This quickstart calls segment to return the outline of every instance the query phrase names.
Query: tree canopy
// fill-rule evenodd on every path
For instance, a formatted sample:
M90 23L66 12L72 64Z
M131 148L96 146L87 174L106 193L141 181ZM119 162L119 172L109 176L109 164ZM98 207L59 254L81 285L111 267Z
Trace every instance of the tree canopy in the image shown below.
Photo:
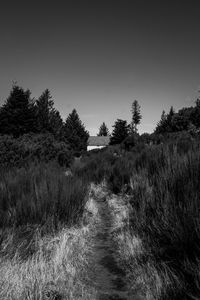
M109 134L108 128L107 127L105 123L106 122L103 122L99 129L99 134L98 132L97 136L108 136Z
M133 134L133 132L137 133L137 126L140 124L142 117L140 110L141 108L137 100L134 100L133 104L132 102L132 106L131 110L132 114L131 131Z
M77 112L74 108L71 113L68 116L65 122L64 127L63 134L64 132L64 138L66 142L68 142L73 150L78 152L79 151L86 150L87 148L87 141L89 137L89 135L88 131L85 130L85 126L84 125L81 121Z
M115 144L119 144L121 143L128 137L129 133L129 127L126 120L119 119L118 118L113 127L114 128L112 134L110 141L111 146L112 145Z
M36 113L37 127L37 131L41 133L49 132L54 134L56 136L60 135L61 130L63 125L62 119L59 112L54 108L54 102L51 95L49 90L47 89L46 89L39 98L36 102Z
M196 129L200 128L200 103L199 99L197 99L194 107L188 107L180 109L177 113L174 111L173 107L171 107L168 114L166 114L163 110L160 121L157 124L155 131L156 134L170 133L182 131L186 130L190 130L191 128Z
M22 135L29 132L36 132L35 115L35 109L33 101L31 98L31 94L29 90L24 91L24 89L16 85L13 85L11 92L4 105L0 109L0 133L3 134L13 135L15 137Z

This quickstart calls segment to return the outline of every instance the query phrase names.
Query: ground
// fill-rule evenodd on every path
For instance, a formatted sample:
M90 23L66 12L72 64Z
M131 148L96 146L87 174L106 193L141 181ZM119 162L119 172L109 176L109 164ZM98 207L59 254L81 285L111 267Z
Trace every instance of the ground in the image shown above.
M115 197L114 201L108 194L105 187L95 186L92 195L97 211L95 225L93 229L93 234L90 243L92 246L92 250L90 254L88 273L89 281L92 287L93 285L97 292L97 299L102 300L130 300L128 299L136 300L143 299L139 291L132 292L127 285L126 275L124 270L120 265L116 249L117 245L115 237L117 232L124 226L127 221L127 207L118 202L120 198Z
M54 235L42 237L38 234L37 239L35 240L37 251L29 257L21 257L17 255L11 257L0 257L0 268L1 272L0 281L0 300L60 300L132 300L151 299L142 295L142 291L136 283L134 286L130 285L123 263L124 259L129 258L129 253L134 254L138 247L138 240L130 238L126 240L126 232L124 229L128 224L128 212L130 208L127 201L122 197L109 194L104 184L98 185L91 184L90 193L85 208L82 222L77 226L70 228L64 228ZM10 234L5 246L7 249L13 245L13 236Z

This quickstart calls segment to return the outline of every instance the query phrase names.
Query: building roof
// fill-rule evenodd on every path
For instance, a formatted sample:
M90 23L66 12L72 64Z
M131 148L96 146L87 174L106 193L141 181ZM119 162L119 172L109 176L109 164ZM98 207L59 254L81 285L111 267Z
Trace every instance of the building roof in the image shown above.
M90 136L88 140L88 146L105 146L109 145L110 139L110 137L108 136Z

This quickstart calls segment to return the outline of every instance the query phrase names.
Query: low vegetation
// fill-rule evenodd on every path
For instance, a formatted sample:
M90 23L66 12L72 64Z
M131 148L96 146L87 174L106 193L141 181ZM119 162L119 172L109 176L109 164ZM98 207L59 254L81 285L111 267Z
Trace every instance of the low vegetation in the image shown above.
M0 109L0 168L0 286L0 299L44 299L44 293L51 294L59 299L66 296L70 299L95 299L95 291L83 284L86 276L88 254L90 250L89 243L92 225L95 221L95 211L87 211L90 183L99 185L103 182L107 189L105 196L110 194L109 208L116 217L115 240L118 247L119 261L127 275L127 284L134 293L133 289L140 289L147 299L163 300L200 299L200 275L199 271L200 253L200 158L199 117L200 105L197 99L195 107L184 108L177 113L171 108L168 114L163 113L154 133L139 135L136 131L141 119L140 107L136 100L132 108L132 123L119 119L115 123L110 146L105 149L86 152L88 134L75 109L71 112L64 123L55 107L48 89L35 102L30 97L30 91L14 86L4 105ZM98 135L108 135L108 130L104 122ZM92 220L88 226L87 220L92 213Z
M0 185L1 183L0 206L1 215L0 228L9 227L17 227L29 224L44 224L48 223L50 218L53 228L59 227L59 223L71 224L76 223L83 210L87 193L87 184L83 179L71 177L66 177L64 173L55 165L49 165L41 164L27 167L14 169L7 172L4 171L1 175Z
M136 275L143 279L143 285L149 288L148 293L156 299L194 299L200 295L199 285L200 281L199 273L200 245L199 221L200 217L200 187L199 183L200 173L200 145L198 139L192 139L187 135L182 135L177 138L169 139L167 143L153 146L140 146L141 152L135 151L124 152L123 147L117 147L91 154L84 158L78 167L74 171L81 176L86 173L89 179L97 183L104 180L111 192L123 197L128 195L128 203L133 207L129 211L129 221L128 230L126 234L129 238L128 245L132 245L131 238L137 246L132 246L132 257L129 252L126 268L134 274L128 278L134 281L136 265L140 273Z
M58 164L52 163L40 163L1 171L0 182L1 191L0 196L0 266L1 273L0 280L0 299L11 299L9 300L24 299L63 299L64 297L68 299L95 299L95 291L88 286L84 285L82 278L86 277L86 258L89 250L88 245L88 241L91 230L89 228L92 222L83 226L82 221L88 196L88 182L82 179L71 176L65 176L64 170Z

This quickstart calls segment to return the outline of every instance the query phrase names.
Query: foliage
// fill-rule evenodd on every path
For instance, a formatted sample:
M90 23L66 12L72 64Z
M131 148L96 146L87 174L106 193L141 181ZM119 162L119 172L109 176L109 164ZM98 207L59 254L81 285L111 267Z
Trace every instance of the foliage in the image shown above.
M106 122L103 122L99 129L99 134L98 132L97 136L108 136L109 134L108 128L107 127L105 123Z
M146 133L142 133L144 134L141 134L139 138L140 142L147 144L150 144L152 141L152 134Z
M88 141L89 134L85 129L84 125L82 123L76 110L74 108L72 112L73 113L70 113L65 122L64 127L63 133L65 141L69 144L74 151L82 151L87 149L87 139Z
M156 134L161 134L191 130L191 127L193 132L193 133L197 132L200 127L200 110L199 99L197 99L194 107L189 107L180 109L176 114L172 106L168 114L165 114L164 110L163 112L160 120L157 124L155 131Z
M139 135L137 133L133 133L131 134L127 137L125 139L122 144L123 144L125 150L129 151L138 144L139 139Z
M72 155L68 145L66 143L55 140L54 136L50 134L27 134L15 139L8 135L0 136L0 166L5 168L10 167L18 166L22 166L32 161L38 161L43 162L56 161L62 166L68 166L72 160Z
M140 124L142 117L140 110L141 109L139 104L137 100L134 100L133 104L132 102L132 110L131 108L132 115L131 130L132 134L133 132L137 133L137 126Z
M125 140L128 137L129 127L126 120L117 119L113 127L114 127L110 141L110 145L119 144Z
M39 98L36 102L36 113L37 127L37 131L40 133L44 133L49 132L55 135L55 136L60 137L61 132L63 124L60 114L54 107L54 102L51 95L49 90L47 89L46 89Z
M24 91L21 87L14 85L11 91L9 96L4 104L0 109L0 134L5 134L12 135L15 137L19 137L19 136L29 132L36 132L35 121L35 111L34 104L30 96L31 94L29 90Z

